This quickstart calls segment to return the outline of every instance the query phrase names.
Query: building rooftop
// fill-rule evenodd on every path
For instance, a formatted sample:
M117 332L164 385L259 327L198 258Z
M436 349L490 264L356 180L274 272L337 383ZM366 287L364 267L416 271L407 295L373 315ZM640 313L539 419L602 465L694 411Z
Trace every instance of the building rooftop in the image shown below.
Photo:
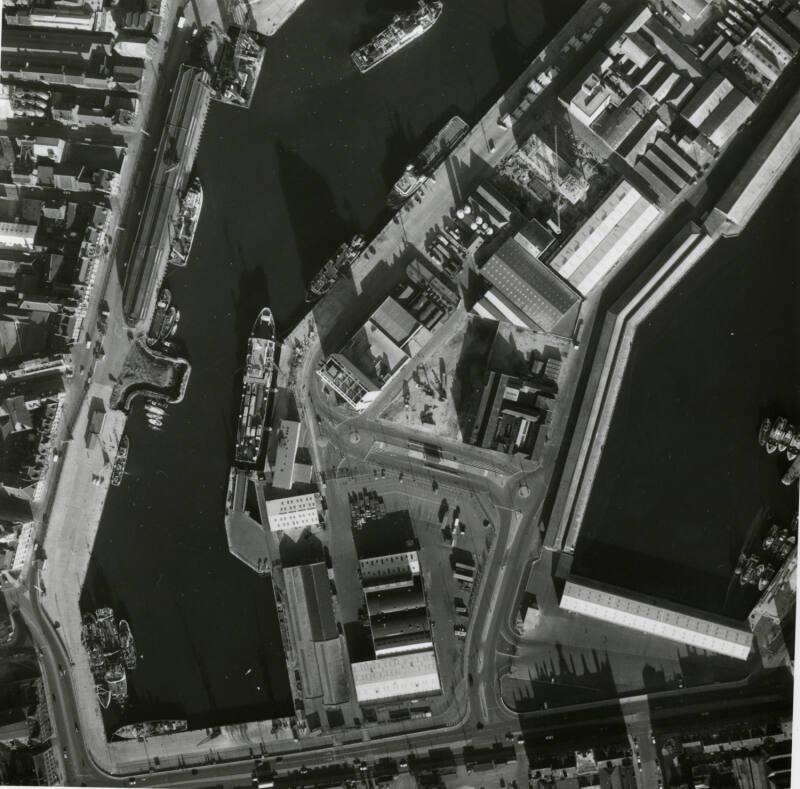
M515 234L514 239L532 255L539 258L543 253L549 249L555 241L554 235L543 225L534 218L530 220Z
M298 528L314 528L320 525L317 494L304 494L266 501L266 507L270 530L275 531Z
M480 272L527 320L528 327L550 331L580 298L574 290L537 257L532 255L516 237L506 241L485 264Z
M441 692L441 688L434 650L397 655L352 664L357 700L361 703L377 702L394 698L417 697Z
M371 320L398 346L402 346L416 329L419 324L413 316L390 295L382 303L372 315Z
M568 580L565 585L559 605L566 610L592 617L742 660L747 660L752 646L752 634L745 629L722 623L686 611L638 598L607 585L586 581Z
M550 261L550 265L580 293L585 296L623 259L649 226L659 216L660 210L642 195L628 182L623 180L602 202L573 235L558 251Z
M286 590L294 621L298 628L300 638L309 641L319 642L339 638L334 612L330 584L325 563L320 563L284 568L284 575Z
M395 582L404 581L410 585L412 578L420 573L419 559L416 550L402 553L363 559L359 560L359 567L364 588L368 591L370 586L378 586Z
M411 585L403 588L370 592L367 587L367 603L369 611L371 617L408 611L425 607L425 599L420 578L417 576Z
M293 486L295 463L299 442L300 430L301 426L299 422L285 419L280 423L272 483L273 487L289 490Z

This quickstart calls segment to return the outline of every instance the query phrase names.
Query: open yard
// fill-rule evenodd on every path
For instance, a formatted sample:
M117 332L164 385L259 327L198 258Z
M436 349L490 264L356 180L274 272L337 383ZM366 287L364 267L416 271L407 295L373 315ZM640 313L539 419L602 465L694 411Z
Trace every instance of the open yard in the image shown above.
M462 439L470 435L475 412L478 406L483 388L483 380L497 327L496 322L483 320L462 311L457 322L452 326L449 338L418 358L415 368L410 365L401 392L380 415L381 419L400 424L405 424L453 439Z

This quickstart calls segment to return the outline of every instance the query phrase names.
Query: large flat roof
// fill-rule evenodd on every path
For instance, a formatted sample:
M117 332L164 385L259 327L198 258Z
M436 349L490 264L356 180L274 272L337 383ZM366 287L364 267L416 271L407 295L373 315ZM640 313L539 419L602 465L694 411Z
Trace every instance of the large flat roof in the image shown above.
M290 490L293 484L295 461L299 444L300 426L299 422L283 419L280 425L272 483L274 487Z
M285 568L284 573L287 593L294 621L298 629L300 638L309 641L319 642L337 638L338 634L334 613L330 585L325 564L321 563Z
M432 649L423 652L395 655L351 664L356 690L357 700L361 703L379 702L386 699L422 696L440 692L441 688L435 655Z
M623 180L603 201L595 211L560 249L550 262L551 266L573 285L581 294L587 295L605 275L609 273L630 250L643 233L659 214L660 210L642 195L628 182Z
M481 274L522 313L528 318L528 324L549 332L579 298L578 294L537 257L533 255L514 237L504 243L481 269Z
M410 576L418 575L420 571L419 559L416 551L408 551L400 553L383 556L360 559L359 564L361 575L363 582L396 578L400 574Z
M713 621L704 617L638 599L603 585L569 580L565 584L560 603L563 609L717 653L745 661L751 653L752 635L750 631Z
M372 315L370 319L375 324L398 346L402 346L419 325L417 320L398 302L390 295L381 304Z
M266 502L267 515L271 531L280 531L292 528L312 528L319 525L319 516L316 494L305 494L270 500Z
M426 604L420 577L418 575L411 585L405 587L371 592L367 588L367 603L370 615L374 617L383 614L388 614L407 611L413 609L424 608Z

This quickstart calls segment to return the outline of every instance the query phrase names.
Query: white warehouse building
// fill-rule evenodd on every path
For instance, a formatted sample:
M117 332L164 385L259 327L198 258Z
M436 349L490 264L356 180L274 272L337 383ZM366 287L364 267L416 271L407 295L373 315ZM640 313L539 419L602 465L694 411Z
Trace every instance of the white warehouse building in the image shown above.
M374 703L388 700L437 694L441 692L441 687L435 654L432 649L426 651L387 656L372 660L351 664L358 703Z
M560 603L562 609L654 635L691 646L742 660L748 660L752 645L752 633L747 630L713 621L704 617L640 600L599 584L570 580L565 584Z

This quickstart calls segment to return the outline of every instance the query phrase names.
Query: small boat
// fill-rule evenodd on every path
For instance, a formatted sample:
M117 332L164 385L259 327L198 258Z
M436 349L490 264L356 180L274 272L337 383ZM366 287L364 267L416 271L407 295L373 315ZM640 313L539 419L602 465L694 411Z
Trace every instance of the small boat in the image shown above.
M95 688L100 705L104 709L108 709L111 702L111 693L109 689L103 685L98 684Z
M744 568L740 576L739 581L741 586L752 585L757 582L757 575L759 563L757 556L750 556L746 563Z
M759 445L763 446L766 444L769 434L771 426L771 421L769 418L765 418L762 423L759 432L758 437Z
M767 564L768 565L760 565L758 576L758 587L759 591L764 591L775 576L776 572L775 568L771 565Z
M764 539L762 543L762 550L769 550L775 542L778 537L779 533L779 528L777 524L773 524L770 529L767 535Z
M796 537L793 535L787 535L776 548L774 551L779 560L784 560L794 548L796 544Z

